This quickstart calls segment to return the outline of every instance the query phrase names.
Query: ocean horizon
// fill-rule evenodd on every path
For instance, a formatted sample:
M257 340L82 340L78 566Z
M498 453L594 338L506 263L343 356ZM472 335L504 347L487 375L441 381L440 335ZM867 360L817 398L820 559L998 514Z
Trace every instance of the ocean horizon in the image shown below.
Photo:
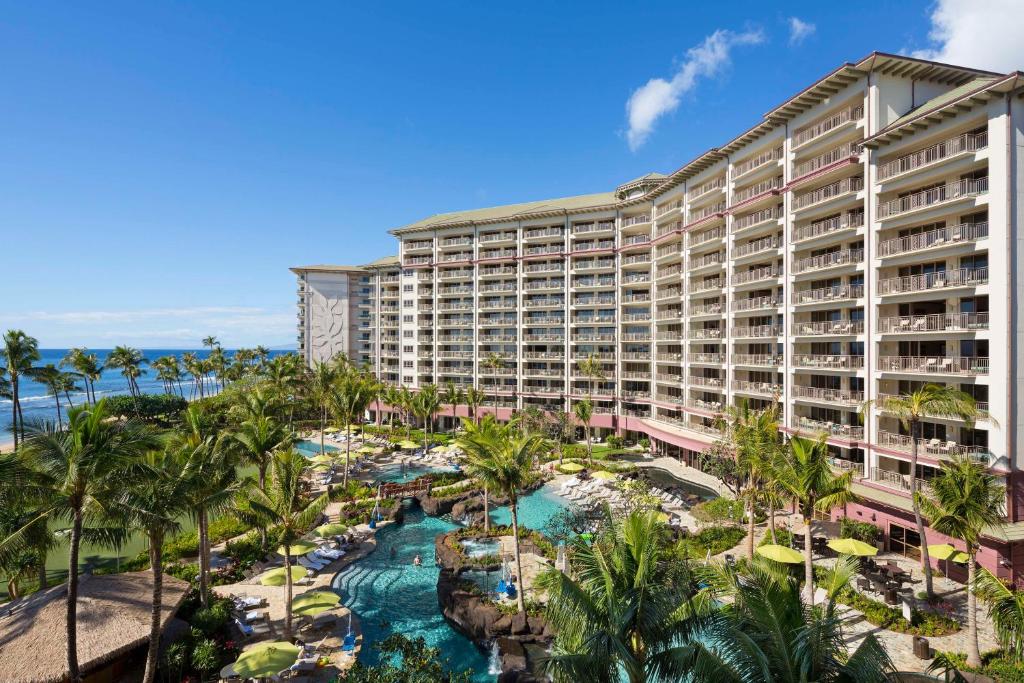
M20 401L26 424L35 422L56 420L57 415L55 397L48 395L46 386L24 377L20 383ZM94 385L97 399L105 397L128 394L128 382L117 369L105 369ZM181 358L184 353L193 353L201 359L210 355L210 348L193 349L139 348L145 358L150 361L162 356L172 355ZM0 445L9 445L14 441L10 429L12 422L12 400L0 399ZM144 374L137 379L140 390L148 394L164 394L163 382L157 379L155 370L145 364L142 368ZM45 349L40 348L40 358L34 365L41 366L51 363L58 366L69 350L57 348ZM70 403L76 406L86 401L83 383L78 381L78 391L70 392ZM182 376L181 387L186 399L190 396L192 388L192 377L186 374ZM112 349L89 348L89 352L97 354L101 362L105 361ZM273 357L295 351L278 348L270 349L269 356ZM60 402L62 412L68 407L68 399L61 395ZM234 349L223 349L229 358L234 354ZM214 381L210 377L205 386L210 387Z

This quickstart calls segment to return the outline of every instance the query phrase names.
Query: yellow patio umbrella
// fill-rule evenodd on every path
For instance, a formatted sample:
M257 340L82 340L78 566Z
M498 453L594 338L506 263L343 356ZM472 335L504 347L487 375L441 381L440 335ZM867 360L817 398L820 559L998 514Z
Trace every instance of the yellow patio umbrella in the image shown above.
M304 539L301 539L294 542L290 545L290 551L292 556L304 555L317 547L315 543ZM285 555L285 548L283 545L278 547L277 552L278 554Z
M329 464L333 462L334 458L326 453L321 455L317 455L309 459L311 463L312 462L318 464Z
M850 538L841 538L828 541L827 545L838 553L846 555L857 556L872 556L876 555L878 551L877 547L856 539Z
M401 449L405 450L409 450L418 448L421 445L410 440L402 440L397 444Z
M370 454L375 453L377 449L369 445L365 445L354 451L359 454Z
M325 471L330 469L331 465L325 462L320 462L318 463L314 463L311 467L311 469L319 471Z
M657 512L656 517L659 522L666 523L669 521L669 515L665 512Z
M339 432L339 428L337 427L331 426L324 429L324 433L335 433Z
M803 562L803 557L800 552L788 547L776 544L768 544L757 547L756 553L766 558L777 562L789 564L797 564Z
M327 523L314 528L314 533L322 537L328 537L342 534L349 528L345 525L340 523Z
M286 582L285 575L285 567L279 567L260 574L259 581L262 585L269 586L283 586ZM306 569L301 566L291 566L291 573L292 581L297 581L303 578L306 574Z
M943 560L952 561L956 563L965 563L969 560L969 556L965 552L959 551L953 546L949 544L928 545L928 551L930 556L938 560Z
M312 591L301 594L292 600L292 610L294 614L299 615L316 616L316 615L336 607L340 602L340 596L332 591Z
M265 643L258 643L247 650L243 651L231 668L236 675L244 679L249 678L264 678L275 676L281 671L290 667L295 662L299 652L299 647L284 641L274 641Z
M614 473L604 470L593 472L592 477L596 479L607 480L613 480L617 478L617 477Z
M440 445L430 448L429 452L433 453L437 453L446 452L448 449L448 447L444 445Z

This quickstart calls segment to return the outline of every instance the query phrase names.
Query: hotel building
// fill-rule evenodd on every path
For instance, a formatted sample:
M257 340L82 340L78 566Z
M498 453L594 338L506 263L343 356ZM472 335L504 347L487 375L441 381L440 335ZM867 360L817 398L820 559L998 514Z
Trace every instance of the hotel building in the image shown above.
M860 61L845 64L767 113L755 126L666 175L651 173L604 193L436 215L393 231L400 256L358 268L324 266L292 269L299 275L300 348L310 362L342 350L371 364L383 380L411 387L451 383L483 389L501 418L529 406L569 412L576 401L593 396L596 427L649 438L654 450L690 461L716 439L715 419L724 407L745 401L757 408L779 400L786 432L826 437L837 469L853 471L859 502L835 513L879 525L890 551L919 553L908 491L911 477L932 478L943 460L960 453L984 463L1007 482L1007 526L987 533L980 560L1003 576L1024 579L1024 459L1019 446L1023 294L1016 270L1024 246L1018 233L1024 136L1024 73L999 74L874 52ZM973 425L941 414L926 418L917 472L910 469L911 437L896 418L864 403L911 391L927 383L951 385L974 396L983 416ZM601 372L585 373L580 361L598 359ZM948 540L929 531L929 544Z

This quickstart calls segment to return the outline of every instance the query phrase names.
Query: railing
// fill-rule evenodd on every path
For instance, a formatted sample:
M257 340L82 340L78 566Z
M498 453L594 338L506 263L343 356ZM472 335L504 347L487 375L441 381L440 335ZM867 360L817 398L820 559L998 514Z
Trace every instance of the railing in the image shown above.
M454 237L452 238L448 238L442 239L441 244L442 247L471 245L473 242L473 237Z
M660 237L675 231L681 230L684 225L683 221L679 220L669 224L657 227L655 234L656 237Z
M529 273L538 273L561 272L565 272L565 265L559 262L557 263L537 263L525 265L524 272Z
M698 386L703 386L715 388L720 388L724 387L724 379L720 377L697 375L692 375L687 378L687 384Z
M988 191L988 177L976 179L963 179L944 185L920 191L879 204L879 218L885 218L895 216L962 198L974 196Z
M891 161L878 165L878 180L884 180L919 168L964 152L972 152L986 148L988 143L987 131L975 134L969 133L945 140L926 148L903 155Z
M688 362L706 364L720 364L725 362L725 353L689 353L687 356Z
M619 392L622 399L651 399L651 392L642 390L623 390Z
M672 362L679 361L683 360L683 354L679 352L674 353L668 352L660 352L655 355L655 359L658 361Z
M565 338L564 333L548 333L544 334L524 334L522 339L526 342L548 342L563 341Z
M723 336L723 331L721 328L713 327L707 328L690 328L688 335L690 339L721 339Z
M639 254L635 254L622 258L622 266L630 265L638 263L650 263L651 257L649 253L641 253Z
M612 287L615 285L615 281L614 277L608 278L594 278L574 278L573 283L573 287Z
M778 249L781 245L782 239L777 235L773 235L761 238L736 246L733 251L733 258L739 258L769 250Z
M723 175L705 182L698 186L687 191L687 199L692 201L712 191L725 187L726 181L725 176Z
M613 268L615 264L614 260L610 259L592 259L588 260L577 260L572 267L576 270L587 270L596 269Z
M654 376L657 382L670 384L682 382L684 378L681 374L675 373L667 373L659 372ZM668 395L661 393L656 394L656 398L660 400L668 400L679 399L682 397L677 397L670 395Z
M422 282L424 281L429 282L433 280L434 275L433 271L427 270L429 271L422 271L418 274L417 279L418 281ZM393 280L382 280L382 282L397 282L397 278Z
M976 313L962 313L951 313L888 317L879 319L879 332L884 333L908 333L927 332L984 330L989 328L988 312Z
M756 310L768 308L776 308L782 305L782 299L778 296L761 296L754 297L735 299L732 306L732 311L741 311Z
M501 275L514 275L518 273L517 266L499 265L480 266L480 275L484 276Z
M774 325L758 325L752 326L733 327L731 330L731 336L745 338L766 338L783 336L781 327Z
M524 253L526 255L531 255L554 254L561 253L564 249L564 245L559 244L557 245L533 246L525 248Z
M651 278L650 273L646 272L636 272L638 273L633 273L623 276L622 281L625 284L649 282Z
M798 322L792 324L792 335L799 336L840 335L862 334L864 330L864 320L839 319L835 320L812 322Z
M572 336L572 343L589 342L611 342L615 341L615 334L579 333Z
M565 373L564 369L531 368L523 368L522 374L531 376L554 377L564 377Z
M722 314L723 310L723 305L720 301L719 303L715 303L689 306L688 310L690 316ZM681 314L681 310L677 312L677 317Z
M464 359L472 359L474 355L472 351L438 351L436 355L439 358Z
M883 279L878 282L878 293L882 295L907 293L954 287L973 286L988 283L988 268L962 268L953 270L932 272L932 273Z
M504 367L492 368L482 364L478 371L478 373L482 375L497 375L508 376L515 375L517 371L516 368L508 368Z
M721 278L715 278L708 280L703 280L691 283L690 288L690 293L692 294L715 290L724 288L724 280Z
M656 277L659 279L679 275L682 271L682 266L678 264L666 267L659 267L656 271Z
M632 332L622 334L622 340L626 342L637 341L651 341L651 336L650 332Z
M741 380L733 380L730 387L735 391L739 391L745 393L752 393L769 396L782 395L783 387L781 383Z
M794 178L800 178L843 159L859 155L861 150L861 144L858 142L851 142L842 145L798 164L794 168Z
M562 236L562 228L539 228L537 229L532 229L524 231L523 235L524 239L531 239L545 237L551 237Z
M713 265L722 265L726 260L724 252L713 252L713 253L698 257L691 258L689 262L689 267L691 270Z
M621 228L626 228L631 226L650 222L651 218L649 214L643 214L639 215L622 218Z
M427 248L432 248L434 244L432 238L427 240L413 240L405 241L404 245L407 250L415 250Z
M988 222L978 222L946 227L902 237L891 238L880 242L878 246L878 252L880 257L890 256L913 252L949 244L972 242L988 237Z
M712 205L696 211L689 212L688 222L691 223L698 221L718 213L723 213L726 209L726 204L724 201L717 204Z
M598 241L592 240L577 242L573 244L572 249L573 253L583 252L595 250L605 250L614 248L614 240L602 240Z
M725 226L719 226L708 230L687 234L687 242L691 248L700 245L716 240L724 239L727 234Z
M910 492L910 476L899 473L895 471L872 467L870 475L870 481L891 488L906 492ZM929 481L921 478L916 478L917 486L917 490L922 490L928 485Z
M487 243L499 241L510 241L516 239L516 232L500 232L486 233L479 236L479 243Z
M447 263L461 261L471 261L473 258L473 252L455 252L448 254L440 255L439 262L443 263Z
M673 201L667 202L656 206L656 215L659 217L672 211L681 208L683 204L682 197Z
M739 163L733 166L733 177L739 177L755 169L783 158L783 147L779 146L772 149L762 152Z
M864 431L863 427L825 421L814 420L803 416L796 416L791 425L798 430L806 430L813 433L824 433L828 435L846 440L863 440L864 436Z
M405 265L411 266L427 264L431 262L431 256L412 256L410 257L406 257L405 261Z
M804 127L798 129L793 133L792 143L794 147L799 146L818 138L847 123L860 119L864 114L863 105L855 105L828 116Z
M460 285L456 286L442 287L438 293L442 296L456 295L461 294L471 294L474 288L470 285ZM495 288L505 286L503 285L488 285L484 286L481 286L480 291L491 291L487 288ZM515 288L513 284L513 289Z
M633 379L646 380L651 378L651 372L648 370L644 371L633 370L629 371L623 371L620 376L624 379Z
M785 358L781 355L767 354L732 354L731 359L731 363L738 365L742 365L764 367L782 367Z
M864 212L862 208L845 212L839 215L813 221L808 225L796 228L793 232L793 238L795 242L814 238L842 230L864 226Z
M640 293L625 295L622 298L622 303L627 303L648 302L652 299L649 293L643 292L645 293ZM608 300L600 299L598 303L614 303L614 297L612 297Z
M591 357L598 360L614 360L616 356L613 352L598 352L580 351L573 354L573 359L587 359Z
M565 324L565 320L562 316L546 315L547 316L529 317L525 318L523 322L523 326L540 326L544 325L553 326L561 326ZM512 322L516 321L513 317Z
M626 323L635 322L647 322L651 320L651 314L648 312L623 314L621 318L622 322Z
M987 419L990 415L990 403L977 400L974 404L978 419ZM880 393L876 396L876 404L882 412L889 413L886 409L886 401L894 399L901 399L901 396L892 394ZM936 418L956 420L962 420L962 418L954 414L944 414L938 411L930 410L925 412L925 416Z
M783 216L783 210L779 206L766 208L746 215L735 217L733 223L733 232L742 230L768 221L777 220Z
M660 259L670 256L681 255L684 251L683 245L682 241L671 244L659 246L655 250L655 258Z
M650 242L651 239L649 235L643 234L639 235L634 235L623 238L623 246L630 246L638 244L642 244Z
M794 265L794 274L810 272L845 265L861 263L864 259L864 249L844 249L798 260Z
M793 397L804 398L808 398L833 403L837 403L845 405L859 405L863 403L864 399L864 394L860 391L852 391L839 389L823 388L801 385L793 385L791 389Z
M657 300L661 301L661 300L665 299L681 297L683 293L682 288L677 285L669 287L659 287L657 294Z
M831 287L794 291L792 295L792 300L795 305L808 304L832 301L837 300L843 300L863 297L864 293L863 285L854 285L844 284Z
M656 336L657 341L672 341L677 342L683 339L682 330L668 330L666 331L659 331Z
M839 355L817 354L795 354L793 358L794 367L816 369L849 370L856 370L864 367L864 355Z
M733 193L732 204L738 204L757 196L782 188L784 182L782 176L778 176L773 178L765 180Z
M564 359L564 354L559 352L525 352L522 354L524 359L531 360L560 360Z
M731 277L731 281L733 285L743 284L781 277L783 273L782 266L775 265L756 268L746 271L738 272L734 272Z
M849 193L860 191L863 187L863 178L859 176L849 177L805 193L794 196L793 201L793 209L797 210L809 207Z
M916 444L919 453L935 457L950 457L965 456L979 462L987 463L993 457L987 447L960 444L954 441L933 438L931 439L917 439ZM915 441L912 437L880 430L877 437L878 445L904 452L911 453Z
M989 358L985 357L931 356L879 356L878 361L878 370L883 371L929 374L973 375L983 375L989 373Z

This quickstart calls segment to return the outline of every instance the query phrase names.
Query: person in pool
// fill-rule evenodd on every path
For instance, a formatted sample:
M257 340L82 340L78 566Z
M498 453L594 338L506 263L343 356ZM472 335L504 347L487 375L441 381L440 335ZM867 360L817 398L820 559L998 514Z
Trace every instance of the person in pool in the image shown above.
M390 551L390 557L391 559L395 559L397 555L396 547L392 547Z
M421 558L419 554L417 554L414 559L413 562L414 566L421 566L422 562Z

